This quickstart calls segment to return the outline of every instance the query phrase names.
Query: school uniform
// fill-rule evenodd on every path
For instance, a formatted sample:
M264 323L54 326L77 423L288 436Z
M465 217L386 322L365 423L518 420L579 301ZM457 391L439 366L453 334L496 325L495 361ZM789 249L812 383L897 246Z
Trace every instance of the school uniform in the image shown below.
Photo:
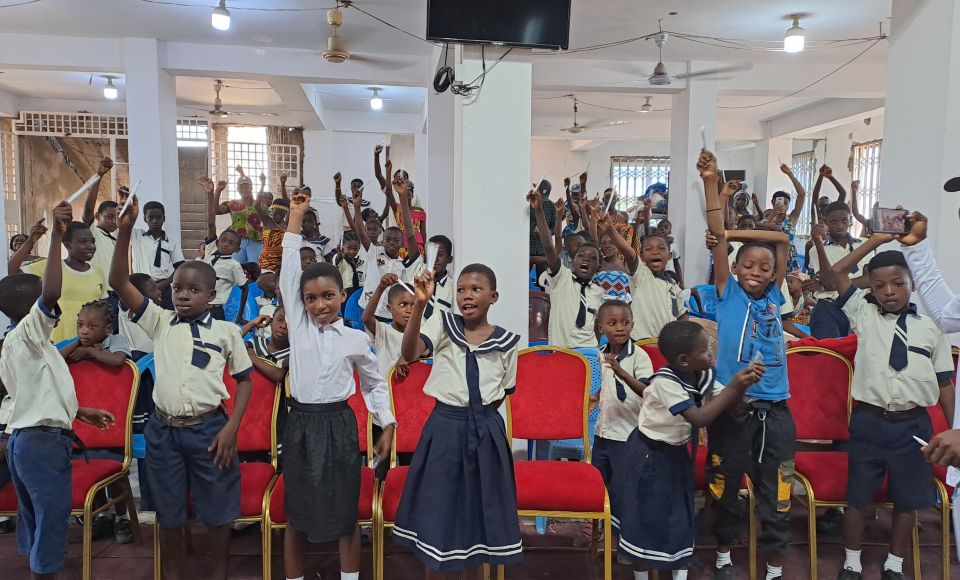
M361 467L356 419L347 402L355 391L354 371L359 378L361 392L368 409L384 425L395 424L385 380L378 371L376 358L370 350L370 340L364 332L346 327L340 317L334 323L321 326L307 313L299 288L302 272L299 259L300 235L288 233L283 238L283 266L280 273L280 291L283 296L291 348L289 363L291 392L290 409L283 442L287 488L285 504L289 525L315 543L335 540L352 535L356 526L360 487Z
M217 320L207 310L194 319L186 319L145 299L130 315L132 321L140 325L153 340L156 372L153 399L155 407L144 432L147 444L147 472L150 488L154 490L158 524L163 528L179 527L186 522L188 490L193 496L196 519L210 527L229 524L240 515L240 480L238 464L222 470L213 463L214 456L206 450L228 421L221 404L230 396L223 382L224 369L238 381L247 378L253 369L237 325Z
M434 278L435 288L433 295L427 304L424 311L424 319L430 319L435 313L450 312L454 312L456 280L445 270L440 276Z
M915 304L898 313L886 312L872 296L852 286L835 301L847 316L858 341L851 394L856 404L850 420L847 502L860 510L871 503L885 476L888 480L888 494L898 511L912 511L932 507L935 501L932 469L913 437L928 441L932 435L932 425L926 408L939 403L939 385L954 376L954 366L949 342L930 317L918 314Z
M325 261L328 253L328 247L332 239L321 234L314 238L309 238L302 234L303 242L303 247L313 249L319 262Z
M290 351L290 347L274 351L270 351L268 344L272 341L268 338L257 336L251 340L245 341L246 348L253 351L254 355L277 366L282 368L288 363ZM277 406L276 431L277 451L278 457L282 455L283 450L282 445L285 428L287 413L285 402Z
M78 406L74 383L66 362L49 338L61 315L58 305L49 310L40 299L29 312L5 337L0 362L0 376L13 402L6 429L13 431L8 441L7 455L11 478L18 498L17 544L21 555L29 556L31 570L38 574L54 574L62 570L67 548L67 531L71 505L72 485L72 447L76 437L72 429Z
M72 268L65 259L61 262L62 280L62 293L58 302L58 307L61 312L60 317L65 321L58 325L53 331L50 338L54 343L58 343L75 338L77 334L76 321L80 312L85 304L105 297L108 286L105 273L89 264L85 271L79 271ZM23 268L24 272L43 277L46 264L45 259Z
M361 248L360 253L363 257L365 265L365 274L363 282L363 293L359 301L359 307L365 308L384 275L389 273L397 275L400 280L406 282L412 282L422 260L421 255L414 258L390 258L386 253L382 245L376 244L371 244L368 250ZM386 308L387 302L387 296L383 293L375 314L381 321L387 321L393 319Z
M401 355L401 349L403 338L403 332L398 330L393 327L392 323L387 323L376 321L374 340L374 350L376 354L379 372L385 378L389 377L390 371Z
M98 268L107 275L110 271L113 255L115 251L116 241L115 234L104 230L98 226L94 224L90 228L95 240L96 248L94 255L89 262L90 265Z
M836 291L821 291L813 293L818 302L811 315L810 325L812 336L819 339L830 338L837 338L848 336L851 332L850 322L840 306L836 302L839 296ZM831 264L835 264L854 251L863 241L851 235L846 246L842 246L829 235L823 247ZM849 276L855 278L862 276L866 271L866 267L876 252L872 252L850 269ZM809 270L814 273L820 272L819 255L815 248L810 252L809 261Z
M759 352L767 369L762 379L747 390L747 412L739 417L723 413L709 428L710 458L708 462L708 489L717 501L714 531L721 544L734 543L746 522L739 499L739 486L745 472L754 485L758 517L763 527L759 544L766 553L778 555L786 553L790 538L790 479L793 475L796 446L796 428L787 402L789 391L781 314L784 298L779 288L771 284L760 298L754 300L732 276L717 303L718 335L717 378L721 383L728 383L738 371L750 365Z
M425 322L421 330L421 337L434 361L431 373L424 387L424 393L436 399L436 405L425 425L410 465L394 526L394 542L410 548L427 567L440 572L456 572L485 563L503 565L519 562L522 557L513 462L503 419L497 409L503 398L515 390L519 336L497 327L481 345L475 347L466 341L462 316L444 312Z
M697 530L694 502L694 478L692 461L688 444L694 435L691 425L681 414L689 409L698 406L722 389L712 369L698 374L675 371L669 366L656 373L644 391L643 404L639 412L637 423L624 447L622 469L615 474L611 497L613 521L620 536L618 553L633 563L658 569L677 569L687 567L692 560Z
M258 307L258 316L264 316L273 317L279 305L279 299L277 296L270 298L262 295L255 297L255 301ZM270 325L262 328L258 328L254 330L255 336L261 337L267 339L271 338L272 333Z
M666 275L656 275L641 261L636 272L631 276L631 308L634 320L634 326L631 336L632 340L658 337L661 330L668 323L678 319L687 313L682 297L682 290L673 278Z
M621 381L608 364L602 362L601 387L599 394L599 415L596 423L591 458L591 463L599 470L608 489L612 486L614 474L622 467L620 462L623 446L634 429L642 405L643 399ZM638 347L632 342L627 342L616 357L623 370L638 380L647 381L653 374L653 367L649 357L643 349ZM600 360L609 352L609 343L600 348Z
M153 280L160 282L172 276L177 266L185 261L179 240L169 237L164 231L159 238L155 238L145 230L133 229L130 248L131 254L132 272L149 274ZM161 304L166 308L173 309L172 292L168 284L162 293Z
M140 353L145 354L153 352L153 340L142 327L130 320L127 309L121 307L119 321L119 336L123 338L131 350L131 357L136 353Z
M541 277L541 282L549 296L551 305L548 329L548 340L550 345L567 348L595 347L597 343L595 331L595 316L604 298L604 290L592 280L581 280L570 270L562 266L555 272L545 272Z
M216 273L216 295L210 303L212 316L218 320L225 320L225 316L223 306L229 298L234 286L243 286L247 283L247 279L240 263L230 254L221 254L218 250L217 244L218 238L215 236L208 238L205 242L203 261L211 265Z
M359 263L355 266L345 259L341 257L336 265L342 277L344 285L344 290L351 294L362 287L362 273L360 269Z

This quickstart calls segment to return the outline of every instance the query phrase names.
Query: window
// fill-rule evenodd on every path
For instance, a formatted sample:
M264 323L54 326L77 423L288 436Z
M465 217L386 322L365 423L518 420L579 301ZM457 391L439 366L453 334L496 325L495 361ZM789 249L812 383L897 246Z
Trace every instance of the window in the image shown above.
M791 168L794 174L807 193L803 210L795 231L796 235L806 237L810 236L811 226L810 213L812 205L816 201L812 199L812 191L817 173L817 162L812 151L805 152L794 154L791 161Z
M619 196L618 208L622 211L629 209L636 205L649 186L658 183L667 184L670 170L670 158L666 156L621 156L611 158L611 187Z
M874 205L879 201L879 184L880 160L882 140L878 140L858 144L854 144L851 148L852 165L851 169L852 179L861 183L857 197L858 211L865 216L871 216ZM854 233L860 236L862 228L860 222L854 221Z
M296 145L268 144L268 127L251 127L229 126L226 129L226 142L215 140L211 142L211 172L214 180L224 180L228 182L227 199L238 199L239 195L236 188L236 182L239 176L235 169L238 164L244 169L245 174L254 181L254 193L260 190L259 177L262 172L267 178L266 187L267 191L277 191L280 174L287 173L289 187L301 184L300 165L301 148Z
M185 120L178 120L177 127L177 143L178 147L207 147L209 139L208 136L208 126L206 122L198 120Z
M3 199L7 201L17 201L16 153L15 144L16 137L13 133L7 132L0 132L0 185L3 191Z

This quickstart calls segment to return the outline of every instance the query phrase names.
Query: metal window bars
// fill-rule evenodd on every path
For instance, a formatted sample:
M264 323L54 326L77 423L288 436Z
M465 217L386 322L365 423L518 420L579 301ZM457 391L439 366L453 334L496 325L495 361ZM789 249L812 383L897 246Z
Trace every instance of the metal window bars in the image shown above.
M811 219L811 205L816 203L812 196L812 191L815 181L817 173L817 161L814 155L814 151L807 151L792 155L791 164L792 171L807 193L803 209L798 223L795 230L795 234L802 237L809 237L812 228Z
M882 139L851 145L851 169L852 180L860 182L857 200L859 212L869 218L872 214L874 205L879 202L879 182ZM854 220L854 233L858 236L862 234L862 225Z
M626 210L636 205L643 196L648 187L656 183L667 184L670 170L670 156L613 156L610 162L610 186L619 195L618 210Z

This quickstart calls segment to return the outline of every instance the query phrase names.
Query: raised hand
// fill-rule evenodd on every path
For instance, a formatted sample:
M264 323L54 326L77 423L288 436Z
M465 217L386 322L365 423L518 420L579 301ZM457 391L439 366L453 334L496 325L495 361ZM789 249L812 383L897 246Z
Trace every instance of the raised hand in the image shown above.
M55 231L62 235L66 232L68 226L71 222L73 218L72 209L71 205L65 201L61 201L58 205L54 207L52 211L54 223L54 231Z
M336 186L338 186L339 187L342 181L342 173L338 172L334 174L333 178L335 182Z
M235 171L240 174L241 177L244 177L245 175L243 168L240 164L236 164Z
M531 207L531 209L535 211L541 208L542 201L542 197L537 191L532 190L527 193L526 198Z
M44 224L45 218L40 218L31 228L30 232L29 237L32 243L35 243L41 239L46 233L48 229Z
M731 180L726 182L720 194L722 198L731 198L739 189L741 182L738 180Z
M860 180L855 180L851 182L850 191L851 189L851 195L855 195L858 193L860 185Z
M281 173L279 177L279 180L282 186L286 187L285 186L288 179L288 175L285 173Z
M557 218L562 220L565 216L566 212L566 205L565 201L561 198L554 202L555 209Z
M223 192L226 189L227 185L227 181L223 180L221 180L216 183L216 193L219 194Z
M907 216L907 222L909 226L909 230L907 234L899 235L896 238L902 245L909 246L915 245L926 239L928 223L928 218L920 212L913 212Z
M118 216L118 225L120 229L126 228L126 231L132 231L139 214L139 208L138 197L134 195L127 209L122 216Z
M811 237L815 242L819 241L821 245L825 242L828 235L828 228L823 224L819 223L812 226L811 231Z
M705 238L705 243L707 250L711 251L719 244L719 240L714 234L707 230Z
M789 176L793 176L793 172L790 166L784 163L781 163L780 167L780 171L786 175Z
M432 270L426 270L414 279L414 287L416 294L416 301L425 304L432 298L435 288L434 276Z
M393 187L395 191L401 199L405 199L409 197L408 182L402 174L393 180Z
M382 144L379 144L375 146L374 151L375 155L378 156L382 153L384 148Z
M265 187L267 179L267 177L265 173L261 172L259 176L259 181L261 185L261 188Z
M205 176L197 176L196 181L200 186L205 193L209 195L214 193L215 185L213 181L209 178Z
M112 169L113 165L112 159L105 157L99 161L97 172L101 177L107 173Z
M701 177L709 177L718 175L717 160L713 153L707 150L702 150L698 158L696 167Z
M819 173L823 178L832 178L833 175L832 168L825 164L820 168Z
M295 212L304 213L310 208L310 196L304 189L297 189L290 200L290 209L291 213Z
M395 274L391 273L387 273L382 276L379 285L381 289L385 290L390 287L399 282L399 277Z

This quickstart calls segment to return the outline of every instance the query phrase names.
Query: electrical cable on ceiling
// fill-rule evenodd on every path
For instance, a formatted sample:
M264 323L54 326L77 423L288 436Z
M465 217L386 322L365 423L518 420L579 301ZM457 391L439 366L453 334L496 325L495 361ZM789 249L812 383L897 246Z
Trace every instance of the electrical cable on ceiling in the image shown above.
M235 7L231 5L229 10L266 12L303 12L326 11L336 8L334 6L326 7L292 8L269 8L247 7ZM152 4L211 9L217 7L204 4L193 4L182 2L177 2L169 0L139 0L142 2Z
M43 0L25 0L20 2L8 4L0 4L0 8L10 8L28 5L38 3Z

